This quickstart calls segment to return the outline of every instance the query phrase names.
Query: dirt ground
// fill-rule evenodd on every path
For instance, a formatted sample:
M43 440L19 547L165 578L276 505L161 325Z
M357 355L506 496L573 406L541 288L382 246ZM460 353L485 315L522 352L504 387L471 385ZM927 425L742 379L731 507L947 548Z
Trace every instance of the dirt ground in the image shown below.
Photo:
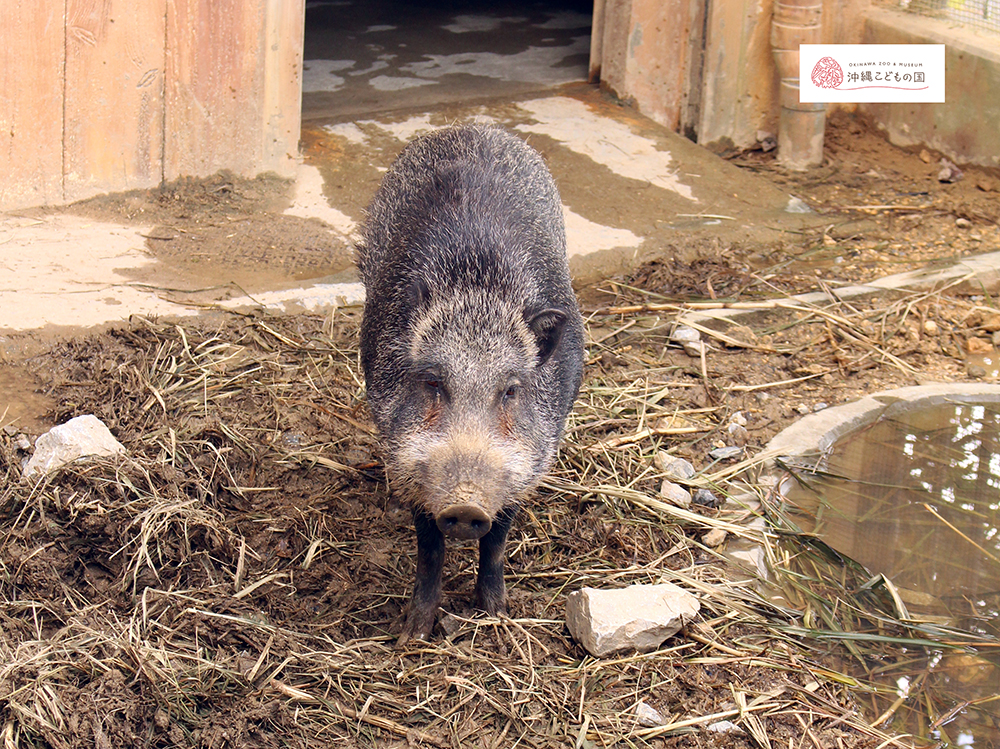
M826 163L806 176L783 173L768 152L726 155L783 186L830 219L828 227L767 246L728 246L705 238L672 248L619 278L579 290L590 336L586 381L556 469L513 531L508 563L509 619L485 620L475 616L473 554L462 548L448 554L445 612L434 643L395 648L414 564L409 513L387 492L357 363L358 310L280 318L219 313L180 325L147 320L72 339L8 345L1 372L14 370L49 412L31 427L4 422L0 444L0 729L5 747L325 747L880 746L886 736L869 725L875 705L830 674L827 646L780 633L802 613L771 604L736 574L723 545L708 544L705 532L724 527L732 544L762 505L746 492L752 468L731 482L717 478L729 464L707 454L720 445L744 447L748 459L801 414L884 389L933 381L963 381L991 374L966 364L966 353L992 350L1000 319L991 291L958 287L939 292L894 293L844 303L765 310L704 331L706 357L691 357L670 337L685 302L757 301L841 285L1000 248L1000 178L971 168L958 183L938 182L939 155L901 152L851 115L838 115L828 127ZM183 245L150 238L150 252L179 251L185 259L232 249L226 226L242 225L240 261L285 263L292 273L328 262L321 234L296 219L295 233L256 232L282 201L282 188L220 178L91 210L154 212L159 234L186 237ZM651 655L594 660L572 641L563 623L565 594L584 585L619 585L665 579L686 586L702 599L700 619ZM128 450L128 460L73 466L33 488L20 480L22 464L44 426L87 412L99 416ZM676 511L658 504L662 473L651 460L659 449L689 459L725 505ZM640 701L660 711L669 730L639 725L635 710Z

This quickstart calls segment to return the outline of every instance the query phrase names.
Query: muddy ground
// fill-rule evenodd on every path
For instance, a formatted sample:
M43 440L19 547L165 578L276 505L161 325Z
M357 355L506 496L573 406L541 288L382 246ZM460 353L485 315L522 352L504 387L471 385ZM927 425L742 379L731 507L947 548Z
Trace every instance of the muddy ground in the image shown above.
M707 455L717 445L742 446L749 458L799 415L879 390L929 381L963 381L990 374L966 365L965 352L992 349L1000 318L991 292L960 286L938 293L889 293L823 308L762 311L712 335L704 362L669 340L680 304L695 301L751 301L841 285L1000 247L1000 179L972 169L957 183L938 182L938 155L894 150L862 122L842 114L828 128L826 163L806 176L784 174L767 152L726 155L780 184L830 219L828 227L767 246L731 246L704 237L673 247L621 277L579 290L590 333L586 382L556 469L513 531L508 566L509 619L480 620L473 611L474 554L457 548L448 556L445 613L432 644L395 647L414 564L409 515L387 491L357 363L358 310L283 318L208 314L197 322L145 321L64 340L7 345L8 362L48 411L32 428L6 422L0 438L0 729L5 747L312 747L881 746L885 736L868 726L876 709L864 692L850 692L827 671L829 646L782 633L802 613L771 604L738 576L721 547L707 544L705 532L724 523L747 524L761 509L752 489L721 480L710 487L727 504L676 513L655 505L663 475L651 461L659 449L687 458L707 477L726 467ZM562 622L566 592L584 586L660 581L674 581L700 595L701 618L652 655L595 661L571 640ZM224 179L186 187L198 200L133 195L134 210L156 203L165 212L156 225L189 234L192 250L210 254L232 248L224 232L195 232L194 225L223 225L280 204L280 193ZM19 480L32 441L43 427L88 412L100 417L129 451L128 460L71 467L34 488ZM254 248L252 231L241 234L243 257L293 265L325 262L295 236L262 234ZM639 725L634 713L640 700L662 713L670 732Z

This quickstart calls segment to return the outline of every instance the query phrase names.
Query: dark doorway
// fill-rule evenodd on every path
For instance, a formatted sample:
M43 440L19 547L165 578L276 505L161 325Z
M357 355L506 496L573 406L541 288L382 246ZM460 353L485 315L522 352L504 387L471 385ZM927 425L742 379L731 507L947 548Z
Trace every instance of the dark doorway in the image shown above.
M493 2L395 2L391 0L307 0L303 92L303 120L343 120L373 113L544 91L564 83L587 80L592 4L575 0L555 0L537 3Z

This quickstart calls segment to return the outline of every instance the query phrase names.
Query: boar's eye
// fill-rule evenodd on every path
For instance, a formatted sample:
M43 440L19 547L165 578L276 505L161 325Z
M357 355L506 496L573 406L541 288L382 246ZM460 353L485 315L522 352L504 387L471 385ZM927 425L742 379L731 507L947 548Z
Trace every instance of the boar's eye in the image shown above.
M512 384L507 387L502 396L502 402L506 404L512 401L518 394L520 390L520 385Z
M445 383L442 371L437 366L425 364L414 369L412 382L415 388L420 389L433 399L437 399L447 395Z

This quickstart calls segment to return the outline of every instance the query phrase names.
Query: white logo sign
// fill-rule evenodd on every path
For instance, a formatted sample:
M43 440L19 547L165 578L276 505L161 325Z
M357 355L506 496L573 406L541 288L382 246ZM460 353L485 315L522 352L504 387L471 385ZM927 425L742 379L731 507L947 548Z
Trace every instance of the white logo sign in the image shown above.
M842 102L943 103L945 99L945 44L916 44L814 45L802 44L800 48L800 102Z

